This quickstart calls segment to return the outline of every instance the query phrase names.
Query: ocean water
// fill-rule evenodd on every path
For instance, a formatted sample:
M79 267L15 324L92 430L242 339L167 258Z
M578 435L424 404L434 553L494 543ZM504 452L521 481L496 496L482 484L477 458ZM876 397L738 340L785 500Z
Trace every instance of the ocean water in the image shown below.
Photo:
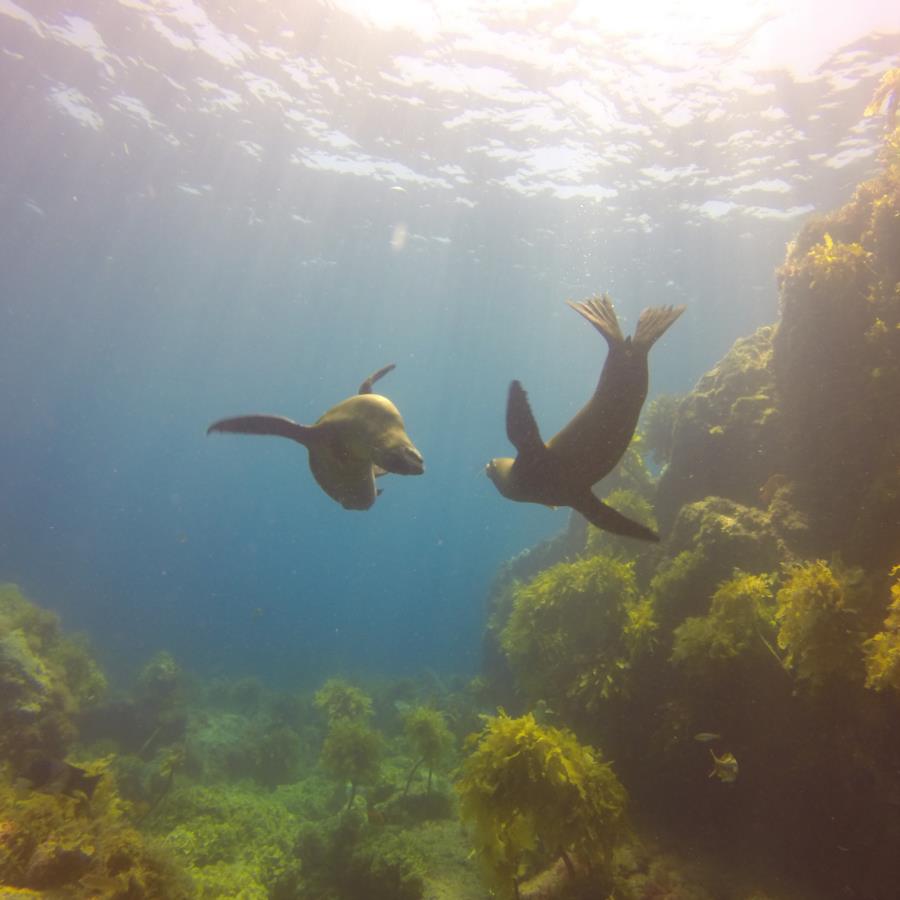
M614 12L594 3L365 3L172 0L48 3L0 0L0 580L14 581L89 637L110 671L125 673L163 647L196 672L261 675L277 684L314 684L331 673L477 672L489 585L502 562L565 526L567 513L503 501L482 473L488 458L509 454L503 412L509 380L522 379L545 437L565 423L592 391L606 348L563 301L609 291L627 328L645 305L685 303L689 310L651 354L651 394L686 391L741 336L777 317L775 269L804 218L846 202L856 184L875 171L883 121L862 115L882 74L900 61L900 13L892 3L631 4ZM274 412L308 423L355 390L366 375L391 361L398 367L378 386L399 408L427 466L423 478L382 478L383 494L368 512L345 512L316 486L302 448L283 440L204 434L217 418L249 412Z

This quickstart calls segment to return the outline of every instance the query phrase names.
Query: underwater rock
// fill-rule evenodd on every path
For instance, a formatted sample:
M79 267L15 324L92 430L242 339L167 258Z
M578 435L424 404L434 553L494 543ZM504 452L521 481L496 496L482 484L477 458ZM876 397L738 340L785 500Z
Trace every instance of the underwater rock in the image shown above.
M3 711L24 722L36 718L46 706L52 703L52 676L43 662L31 649L21 628L0 637L0 677L4 689L0 693Z
M176 787L149 824L165 845L181 859L200 888L200 897L276 897L280 888L286 892L282 896L296 896L288 887L298 876L300 865L296 852L297 827L294 819L275 794L239 786L222 784L214 787L194 785Z
M186 900L194 895L185 874L172 857L132 826L130 806L119 795L112 766L112 756L101 760L81 761L92 777L100 777L90 802L63 794L21 789L8 770L0 769L0 808L3 816L0 829L0 897L8 884L42 891L41 896L74 898L99 897L127 897L133 900Z
M639 425L640 433L645 449L653 458L656 465L661 468L666 466L670 462L673 448L674 429L679 407L684 397L680 395L670 394L661 394L654 398L645 409Z
M710 599L718 585L729 578L736 568L750 574L766 573L777 569L784 557L783 547L768 515L760 510L720 497L709 497L704 500L685 505L679 513L666 545L668 558L661 563L651 583L658 616L665 629L673 627L688 616L701 616L707 613Z
M91 867L92 857L80 846L66 847L51 839L40 844L31 856L25 874L25 881L30 887L42 889L58 888L78 880Z
M656 511L663 533L670 529L682 505L710 496L725 497L746 505L757 503L760 489L772 474L781 471L783 454L780 415L775 394L775 379L772 367L774 327L765 325L750 337L738 339L726 355L679 404L672 434L671 457L657 488Z
M106 687L105 678L82 642L63 635L57 616L29 601L14 584L0 585L0 760L7 759L19 766L30 755L35 753L63 757L76 734L74 718L78 711L98 701Z
M885 150L886 169L881 175L859 186L850 202L840 209L808 221L790 247L779 273L781 318L773 343L773 364L784 422L785 473L798 484L800 497L810 516L816 555L827 556L839 547L847 562L885 568L893 563L900 536L900 401L900 147L896 131L888 139Z

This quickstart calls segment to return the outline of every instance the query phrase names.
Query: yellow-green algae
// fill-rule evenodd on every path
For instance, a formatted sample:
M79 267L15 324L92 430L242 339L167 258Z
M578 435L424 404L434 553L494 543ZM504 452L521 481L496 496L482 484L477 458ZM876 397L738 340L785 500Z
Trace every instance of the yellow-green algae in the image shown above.
M427 790L431 792L433 772L448 756L454 745L454 737L447 726L445 717L439 710L422 706L418 706L408 711L404 718L404 728L405 736L413 751L416 761L407 779L404 791L406 793L419 766L424 765L428 771Z
M734 577L719 585L712 597L708 615L688 618L675 629L671 660L699 677L717 677L719 665L747 653L774 652L770 643L774 638L774 602L772 586L773 576L737 573Z
M80 710L99 700L107 689L105 677L92 658L84 641L63 635L57 615L30 602L14 584L1 584L0 589L0 758L20 762L27 754L37 751L58 755L64 753L76 734L73 717Z
M562 856L574 870L573 856L580 864L592 866L596 880L607 870L614 845L624 834L623 817L627 794L610 767L593 748L580 743L570 731L539 725L531 714L513 719L502 712L486 719L483 730L470 739L471 752L464 761L457 786L463 819L469 828L487 882L497 897L516 897L518 880Z
M643 821L741 874L708 890L715 897L788 896L793 882L801 896L893 897L900 881L897 748L900 744L900 603L896 568L900 529L900 325L900 128L894 120L886 131L882 174L861 185L844 208L809 220L789 248L779 275L780 321L735 344L724 360L678 405L671 431L671 458L662 473L654 507L664 543L625 557L641 575L615 594L646 599L654 627L651 644L622 670L628 699L596 675L596 650L624 642L624 617L598 615L586 599L600 589L578 589L572 565L590 572L592 553L617 554L598 537L579 542L578 524L510 564L494 595L486 653L487 695L529 705L609 751ZM693 738L714 733L716 753L734 753L741 775L732 785L709 779L709 747ZM651 864L632 882L639 896L681 896L682 889ZM561 609L585 605L584 632L556 625ZM899 69L885 79L881 103L900 83ZM620 881L614 896L633 897Z
M198 898L268 898L280 887L289 886L299 876L300 862L294 850L297 832L296 822L287 809L267 792L245 785L221 784L210 786L184 784L174 790L151 822L153 831L162 837L163 844L183 861L195 884Z
M632 563L606 556L595 556L555 565L528 582L514 587L512 609L501 634L502 647L524 693L532 701L543 699L562 708L588 710L600 701L627 690L627 672L635 657L652 644L655 626L650 603L638 594Z

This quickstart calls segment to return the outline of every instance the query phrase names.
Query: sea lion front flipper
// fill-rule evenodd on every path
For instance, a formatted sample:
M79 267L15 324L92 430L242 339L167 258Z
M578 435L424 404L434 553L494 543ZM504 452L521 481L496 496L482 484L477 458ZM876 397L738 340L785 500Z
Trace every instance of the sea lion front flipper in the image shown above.
M396 364L388 364L368 377L359 387L358 394L368 394L373 392L373 387L374 383L392 371L396 366Z
M533 415L526 393L520 382L514 379L509 386L506 416L506 426L508 438L520 455L533 457L544 452L546 448Z
M653 542L659 542L660 538L653 530L628 518L600 500L591 491L586 491L584 496L577 503L573 503L572 507L597 528L615 534Z
M304 445L308 445L314 431L312 427L302 425L285 417L261 414L253 414L218 420L208 427L207 434L215 432L276 436L286 437Z

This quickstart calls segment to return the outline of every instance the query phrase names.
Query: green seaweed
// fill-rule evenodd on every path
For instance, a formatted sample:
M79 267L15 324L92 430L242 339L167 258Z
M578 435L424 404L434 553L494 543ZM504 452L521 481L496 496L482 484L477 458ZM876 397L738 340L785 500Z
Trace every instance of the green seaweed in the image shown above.
M342 719L347 720L367 720L372 716L373 710L372 699L360 689L341 678L330 678L316 693L314 699L314 705L319 709L323 710L329 723L335 722Z
M63 635L57 615L34 604L14 584L2 584L0 588L0 760L7 759L20 763L33 752L63 755L76 736L74 715L100 700L106 689L105 676L92 658L84 640Z
M627 673L638 654L652 646L656 626L649 601L642 600L637 590L633 563L599 555L551 567L529 582L515 587L512 611L501 633L501 645L519 685L531 701L542 699L561 709L584 711L594 709L600 702L628 691Z
M161 843L138 832L130 822L131 807L119 794L110 758L78 761L91 775L102 775L89 803L85 797L26 790L17 787L8 771L0 771L0 808L3 812L3 838L0 842L0 894L6 886L50 892L44 896L63 896L78 899L100 896L121 900L157 900L164 898L186 900L194 896L188 875Z
M349 782L351 787L347 807L351 808L358 786L375 783L379 775L384 746L382 735L361 721L344 718L338 718L330 725L322 748L321 763L325 771L341 782Z
M836 677L856 681L862 674L859 646L864 633L860 618L860 570L846 570L830 566L822 560L791 565L787 569L785 582L777 593L775 617L778 624L777 644L785 653L785 663L805 683L814 688L820 688Z
M772 646L774 630L773 576L736 573L733 578L719 585L712 597L709 613L705 616L688 618L675 629L671 660L696 676L706 677L720 664L751 652L774 654L776 660L780 661Z
M292 883L299 874L299 863L294 852L297 830L293 818L273 794L238 785L201 786L186 784L175 788L153 821L153 828L165 845L182 860L198 886L200 897L268 897L280 886Z
M450 752L454 743L454 738L448 727L444 716L440 711L427 707L415 707L407 713L404 719L404 728L406 739L412 748L416 761L406 781L403 793L407 794L415 773L424 764L428 770L427 791L431 792L433 771Z
M891 599L883 625L883 629L865 641L862 646L865 660L866 687L880 692L888 688L900 691L900 566L895 566L890 573L895 582L891 586Z
M520 878L561 858L573 872L573 857L581 864L591 866L598 881L603 878L614 844L624 833L623 816L627 795L610 767L591 747L580 744L571 732L538 724L531 714L512 719L501 711L496 717L486 717L483 730L470 738L471 753L463 763L457 789L460 797L462 818L468 827L487 882L499 898L516 897Z

